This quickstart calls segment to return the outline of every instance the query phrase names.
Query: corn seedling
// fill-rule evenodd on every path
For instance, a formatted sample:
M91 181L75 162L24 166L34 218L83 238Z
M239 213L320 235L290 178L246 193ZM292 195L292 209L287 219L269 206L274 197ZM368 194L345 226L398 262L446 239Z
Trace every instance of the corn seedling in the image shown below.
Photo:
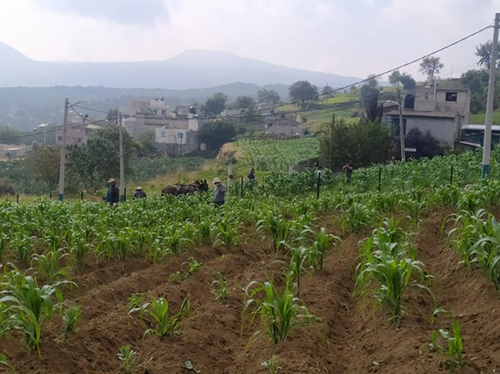
M202 264L192 257L191 256L188 260L188 262L183 263L183 265L186 264L188 265L188 276L191 275L192 275L198 271Z
M180 327L180 320L190 311L190 305L189 294L182 302L179 311L175 314L169 315L169 304L167 300L160 298L152 301L151 304L147 303L138 308L133 309L128 313L133 313L137 311L146 310L151 318L154 328L147 329L144 333L144 338L151 333L155 333L160 337L170 336L177 332Z
M215 288L216 299L226 299L228 294L227 287L227 282L219 271L216 275L216 279L212 282L212 286L213 284Z
M9 276L7 282L1 283L4 290L0 299L0 304L4 303L8 305L5 311L9 317L4 321L9 330L17 330L24 334L28 346L30 350L38 349L38 354L41 355L40 350L41 327L45 321L49 319L52 315L54 310L54 303L52 299L54 295L58 302L62 303L62 296L61 292L51 285L45 285L41 288L38 287L36 280L29 276L24 276L14 269Z
M138 359L137 352L131 349L130 345L120 347L119 351L118 356L120 363L120 374L132 374L134 370L138 367L139 364Z
M79 320L80 320L81 315L81 311L80 307L75 305L68 308L64 311L63 320L63 330L64 338L66 338L72 333L73 333Z
M180 271L176 271L176 272L170 274L168 280L170 282L176 284L180 283L186 278Z
M217 245L219 243L223 244L228 251L235 243L239 230L239 225L235 222L231 220L227 219L219 219L215 224L213 229L216 233L217 241L213 244Z
M436 350L439 354L443 355L444 354L448 356L448 359L446 363L446 368L451 371L455 370L462 366L463 362L462 351L463 353L463 342L461 332L461 328L459 322L455 319L453 319L452 329L451 333L447 331L440 329L438 336L438 331L433 331L431 334L431 347ZM440 335L448 345L447 349L439 344L438 339Z
M278 365L278 359L276 355L273 355L270 359L261 363L261 365L262 367L267 369L270 374L276 374L278 370L279 370L283 369Z
M326 233L326 228L322 227L319 232L315 233L313 231L313 237L314 241L311 247L309 248L307 253L308 257L308 261L309 265L315 269L323 269L323 262L326 251L332 247L332 240L337 238L333 236Z
M48 284L52 284L59 279L68 277L68 271L69 267L60 267L60 262L69 255L63 251L65 250L61 249L55 250L51 250L42 255L34 255L32 261L32 266L36 265L37 272Z
M300 295L300 285L301 275L304 268L304 265L307 259L308 251L306 247L300 247L298 248L293 248L290 250L291 256L288 272L289 277L296 280L297 296L299 299Z
M246 320L249 317L248 329L252 326L256 318L260 317L262 325L267 328L267 332L274 344L286 339L291 331L296 327L309 325L318 318L310 313L304 305L299 305L299 299L294 297L291 284L291 280L287 276L285 289L281 292L276 288L271 280L264 283L253 281L244 289L247 296L247 300L244 306L243 312L242 331ZM254 335L255 338L261 331L257 331Z

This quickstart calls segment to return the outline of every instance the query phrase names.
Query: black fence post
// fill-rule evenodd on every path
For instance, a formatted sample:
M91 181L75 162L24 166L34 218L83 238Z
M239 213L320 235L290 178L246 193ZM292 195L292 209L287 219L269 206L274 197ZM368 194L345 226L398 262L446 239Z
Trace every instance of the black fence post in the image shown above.
M321 173L322 174L321 172L316 173L318 174L317 187L317 199L319 199L320 193L321 175L322 177Z
M127 188L125 186L124 191L124 200L122 201L126 201L127 192Z
M84 193L85 192L81 191L81 198L82 202L84 198Z
M381 190L381 179L382 171L382 167L379 167L378 180L378 191L380 194Z
M52 192L50 192L49 195L49 199L52 199Z
M453 179L453 170L454 166L452 163L451 167L450 178L450 185L452 185Z
M240 191L240 198L243 198L244 194L243 190L244 186L243 176L239 177L241 178Z
M19 203L19 194L16 194L16 203Z

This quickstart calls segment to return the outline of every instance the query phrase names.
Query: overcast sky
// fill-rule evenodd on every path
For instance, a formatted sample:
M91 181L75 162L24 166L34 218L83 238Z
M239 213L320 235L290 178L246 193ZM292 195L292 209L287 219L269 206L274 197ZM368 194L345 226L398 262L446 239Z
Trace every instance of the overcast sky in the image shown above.
M500 11L500 0L0 0L0 41L13 47L32 59L46 61L122 61L165 60L185 50L198 49L229 51L241 56L297 68L362 77L389 69L437 49L492 23L495 11ZM458 76L463 72L476 66L475 46L492 38L492 28L438 55L446 66L441 73L442 77ZM418 64L405 70L420 78Z

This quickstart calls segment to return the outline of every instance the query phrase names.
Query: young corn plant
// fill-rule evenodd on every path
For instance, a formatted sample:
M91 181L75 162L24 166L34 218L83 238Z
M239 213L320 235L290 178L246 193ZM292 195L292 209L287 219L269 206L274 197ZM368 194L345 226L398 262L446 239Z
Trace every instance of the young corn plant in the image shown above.
M216 279L212 282L213 287L214 286L216 297L216 299L220 299L222 300L227 298L228 293L227 286L227 282L219 271L216 275Z
M60 264L63 259L69 255L60 248L56 250L54 249L49 251L42 255L34 255L32 261L31 265L37 269L37 274L41 276L48 284L52 284L56 281L68 278L68 274L69 266L60 267Z
M314 241L312 245L308 250L307 254L308 258L308 264L315 269L323 269L323 263L326 252L332 247L333 240L338 238L326 233L326 230L323 226L318 233L312 232Z
M218 220L213 227L213 231L216 232L216 240L214 245L221 243L228 250L235 244L239 231L239 224L233 220L223 218Z
M294 297L291 283L291 279L287 275L285 289L281 292L276 288L271 280L263 283L255 281L250 282L245 291L247 298L243 311L242 332L248 318L248 329L254 324L256 318L260 316L261 324L267 329L267 333L271 340L275 344L286 339L291 331L297 327L309 325L319 318L314 315L310 314L307 308L303 305L299 305L299 299ZM252 335L255 337L261 332L258 331Z
M276 355L273 355L270 359L261 363L261 365L262 367L267 369L270 374L276 374L279 370L283 369L278 365L278 359Z
M73 305L75 306L71 306L64 311L63 318L63 335L65 339L69 337L75 330L76 326L80 319L82 314L81 310L79 306Z
M295 226L295 222L291 220L288 220L278 215L272 213L268 213L265 219L258 221L257 224L258 231L261 232L264 230L269 230L271 233L273 241L273 249L276 251L284 250L287 244L289 244L292 238L296 234Z
M192 257L190 257L187 262L184 262L183 265L186 264L188 265L188 271L187 276L188 276L192 275L198 271L202 264L202 263L198 261Z
M360 232L370 225L373 221L375 213L374 210L365 205L357 203L352 203L344 213L341 223L342 232L346 232L347 227L349 227L349 231L354 233L358 233Z
M190 311L190 300L188 294L182 302L179 311L175 314L169 314L169 304L167 300L160 298L152 301L151 304L147 303L140 307L131 309L129 314L139 311L146 310L152 320L154 328L150 328L145 331L143 336L145 337L153 332L161 338L168 336L172 336L173 334L177 333L180 327L180 320Z
M459 368L463 365L463 359L462 355L463 351L463 343L460 324L456 319L453 319L452 332L450 332L440 329L438 336L438 331L433 331L431 334L431 342L430 346L442 355L447 355L448 359L446 362L446 369L452 371L453 371ZM439 344L438 340L439 336L446 342L448 346L447 349Z
M9 316L4 322L7 329L19 331L24 334L28 348L32 351L36 349L41 357L40 347L41 327L53 314L56 305L54 304L53 297L55 297L60 304L62 301L62 293L54 285L45 285L41 288L38 287L36 280L29 276L24 276L14 269L8 276L6 282L2 283L2 288L5 290L1 292L0 304L6 304L5 312Z
M139 364L137 353L136 351L132 350L130 346L126 345L119 348L118 358L120 362L120 369L119 374L132 374Z
M305 247L301 247L297 248L293 248L290 250L291 256L288 272L289 277L296 280L297 298L301 297L300 296L300 285L301 275L304 269L304 266L308 256L308 249Z

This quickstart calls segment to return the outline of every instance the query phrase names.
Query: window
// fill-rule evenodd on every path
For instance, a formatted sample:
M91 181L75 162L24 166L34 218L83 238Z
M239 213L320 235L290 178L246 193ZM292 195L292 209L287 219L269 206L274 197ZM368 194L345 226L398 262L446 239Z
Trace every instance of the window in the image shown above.
M166 110L162 110L161 112L162 116L166 116Z
M57 139L58 142L62 142L63 137L62 136L58 136Z
M446 92L446 101L453 102L457 102L457 92Z
M82 142L82 138L77 138L77 142L80 143Z
M424 97L425 100L429 100L429 92L425 92Z
M163 130L161 133L161 137L165 137L166 135L166 134Z
M400 135L399 116L392 116L391 114L392 132L392 136L395 137L399 137ZM406 118L403 118L403 129L405 136L406 134Z

